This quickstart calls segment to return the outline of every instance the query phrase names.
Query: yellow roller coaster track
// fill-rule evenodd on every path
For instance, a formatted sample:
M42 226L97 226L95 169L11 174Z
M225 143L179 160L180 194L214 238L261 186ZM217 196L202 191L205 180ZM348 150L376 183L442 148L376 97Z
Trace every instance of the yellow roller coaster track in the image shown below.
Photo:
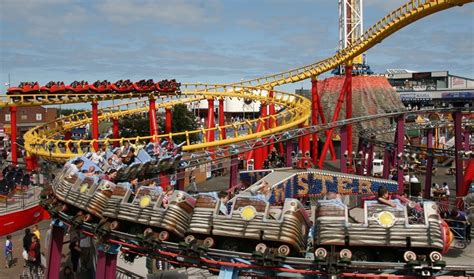
M233 137L209 142L204 141L196 143L190 142L189 135L198 133L204 140L207 129L203 129L163 135L158 137L174 137L182 135L186 135L186 144L183 149L190 151L268 136L279 131L291 128L306 121L310 115L310 101L305 98L282 92L278 92L275 98L270 98L265 94L260 93L254 88L261 88L271 89L279 85L296 82L313 77L332 69L339 65L350 61L395 32L415 21L432 14L456 6L461 6L474 0L412 0L393 11L380 20L371 27L349 47L342 50L332 57L315 63L281 73L226 85L206 84L184 84L182 94L188 98L180 100L163 101L158 107L167 107L179 103L189 103L208 98L242 98L269 103L275 103L286 110L272 117L277 120L277 126L267 130L255 131L255 123L264 122L264 118L237 123L211 129L217 132L225 128L233 129ZM93 140L75 141L67 141L56 139L59 133L85 124L91 121L90 115L87 113L60 119L55 122L40 126L29 131L25 135L25 147L30 154L57 160L64 160L75 156L86 150L91 150ZM81 103L95 101L144 97L146 95L137 93L123 94L61 94L19 95L1 96L0 101L0 106L28 106L40 104L50 104ZM108 119L145 111L147 108L144 104L138 109L138 102L133 109L110 108L101 111L101 119ZM119 142L130 141L137 143L150 141L150 137L137 137L128 139L118 139ZM111 144L115 140L107 139L99 142L104 146ZM239 135L238 130L243 128L249 131L244 135ZM72 152L71 146L75 147L76 152Z
M185 136L186 142L183 146L184 151L198 150L215 146L230 144L245 140L264 137L296 126L306 121L310 115L310 100L297 95L275 91L272 98L268 97L267 92L253 88L241 88L221 92L187 91L182 94L188 98L181 98L165 102L157 103L157 109L171 107L177 104L187 104L210 98L242 98L262 102L270 102L283 109L277 114L251 120L247 120L209 129L202 128L197 130L160 135L156 138L175 138L179 136ZM65 160L93 150L91 149L95 140L62 140L57 138L68 131L91 122L91 112L84 112L61 118L56 121L36 127L25 133L25 147L28 153L45 158L58 161ZM99 120L102 121L148 111L147 99L106 108L99 111ZM137 145L144 145L152 140L152 136L138 137L114 139L98 139L99 147L109 147L118 142L121 146L125 141ZM263 127L259 132L256 128L259 122L265 123L267 119L274 119L276 126L266 131ZM205 142L205 136L208 131L219 132L219 140L211 142ZM196 135L203 140L199 142L192 142L191 138ZM227 138L223 140L221 131L225 129L227 133Z

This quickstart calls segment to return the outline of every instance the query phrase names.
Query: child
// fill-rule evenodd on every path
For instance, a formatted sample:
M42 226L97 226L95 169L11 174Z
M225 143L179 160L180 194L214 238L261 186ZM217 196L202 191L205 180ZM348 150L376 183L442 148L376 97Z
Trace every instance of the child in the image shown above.
M378 197L377 199L380 204L384 204L395 208L396 206L394 203L389 200L388 189L382 186L378 190Z
M11 240L11 235L7 235L6 239L5 248L5 258L6 262L5 264L5 268L10 268L12 264L13 260L13 254L12 256L13 250L13 244Z

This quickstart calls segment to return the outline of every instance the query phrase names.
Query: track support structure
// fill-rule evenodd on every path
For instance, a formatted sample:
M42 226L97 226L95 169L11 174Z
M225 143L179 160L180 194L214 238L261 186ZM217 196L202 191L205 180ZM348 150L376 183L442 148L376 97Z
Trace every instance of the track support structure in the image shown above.
M12 164L16 167L18 163L17 148L17 123L16 119L17 113L17 107L15 106L10 106L10 121L11 125L10 126L11 132L10 136L11 148L11 152Z

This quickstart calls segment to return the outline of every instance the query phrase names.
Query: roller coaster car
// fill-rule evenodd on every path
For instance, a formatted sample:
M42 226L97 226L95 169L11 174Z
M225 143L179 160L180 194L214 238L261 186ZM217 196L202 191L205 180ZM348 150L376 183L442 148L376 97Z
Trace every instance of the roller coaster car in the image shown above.
M65 89L68 91L75 93L88 93L89 91L89 85L87 81L83 81L79 82L80 81L75 81L69 85L65 86Z
M142 80L133 83L133 88L138 92L151 92L156 90L156 89L155 85L152 79L148 79L150 80Z
M181 83L177 83L175 79L169 80L165 80L167 79L159 81L155 85L156 89L160 92L170 93L173 92L178 92L181 85Z
M365 201L363 223L353 222L349 215L348 208L339 200L322 200L318 202L315 223L315 253L317 258L326 257L332 247L339 253L339 260L343 261L352 260L372 260L379 259L385 261L397 261L403 258L408 263L427 256L434 265L442 260L441 252L446 252L448 246L445 227L437 211L437 205L432 202L424 202L423 224L410 224L406 206L402 205L398 200L393 200L397 207L394 208L381 204L376 201ZM374 247L385 247L382 249L374 249Z
M295 199L286 199L283 207L271 207L268 202L251 197L242 196L236 198L229 215L223 214L220 209L221 203L216 197L201 195L197 197L196 204L185 241L189 242L195 238L204 237L204 245L211 247L215 246L222 249L264 253L268 249L275 250L278 255L285 256L302 253L306 246L306 237L309 227L309 218L301 203ZM246 242L235 242L246 238Z
M128 93L134 91L134 89L133 85L130 80L124 80L126 81L120 80L112 84L111 85L111 89L119 93Z
M106 80L102 81L98 80L91 85L89 85L89 89L94 92L99 93L106 93L110 92L111 88L111 83Z
M8 88L7 93L7 95L24 94L32 94L39 93L40 89L38 82L21 82L18 87L12 87Z
M57 93L61 93L65 91L66 89L66 85L65 87L64 82L58 82L50 81L44 86L40 87L41 94L42 93L53 93L51 94Z
M118 231L130 234L143 235L145 238L156 241L165 241L169 239L179 240L183 237L188 227L189 221L195 205L195 199L186 193L181 191L175 191L170 198L167 205L163 203L163 194L153 187L140 187L133 201L129 202L130 196L125 196L120 203L111 206L107 206L103 213L103 217L108 219L108 221L112 221L109 226L112 231Z

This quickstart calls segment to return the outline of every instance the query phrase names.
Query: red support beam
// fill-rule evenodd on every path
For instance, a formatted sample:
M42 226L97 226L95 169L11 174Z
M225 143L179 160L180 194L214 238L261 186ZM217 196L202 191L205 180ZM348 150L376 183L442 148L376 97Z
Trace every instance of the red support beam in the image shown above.
M456 175L455 179L456 183L456 198L462 198L462 193L466 192L467 194L467 190L463 189L463 163L460 152L463 151L462 126L462 116L461 111L457 111L453 113L454 123L454 137L455 145L454 143L455 155L455 165L456 171L455 175Z
M152 136L151 140L149 141L154 142L158 142L158 137L157 139L158 133L158 128L156 116L156 101L154 97L152 95L149 99L149 122L150 136Z
M219 100L219 112L218 110L219 116L218 114L219 122L219 127L221 128L220 132L221 137L222 139L226 139L226 129L221 127L224 127L225 125L225 119L224 104L224 100L225 99L221 98Z
M12 165L17 166L18 162L17 149L17 121L16 117L17 107L15 106L11 106L10 109L10 120L11 126L10 131L11 131L10 135L11 147L11 151Z
M343 126L340 130L340 139L341 137L340 146L340 170L343 174L348 172L348 167L347 163L349 162L349 156L347 148L347 126Z
M326 134L326 140L319 158L318 166L321 170L322 168L324 163L325 157L329 147L332 142L332 137L334 129L330 129ZM337 121L339 116L340 111L345 98L345 93L347 89L347 79L345 79L342 89L339 96L333 116L332 121L333 122Z
M237 156L236 154L231 156L230 175L229 185L229 189L230 189L237 185L239 181L238 172L238 167L239 163L238 154Z
M261 142L257 142L255 145L255 152L253 152L254 156L254 169L257 170L263 169L264 163L264 159L265 161L266 157L264 157L264 153L262 149L266 148L265 146L261 146L262 144Z
M351 119L352 117L352 70L353 68L351 60L346 66L345 69L345 79L347 83L346 86L346 119ZM352 153L353 149L352 134L352 124L351 126L350 124L346 126L347 133L346 134L347 139L348 161L349 163L348 170L352 170Z
M172 116L171 107L166 107L165 110L165 133L168 134L172 132Z
M428 129L427 134L427 149L428 147L427 156L427 162L426 169L425 182L424 193L423 197L428 199L430 198L430 194L432 181L432 174L434 155L433 157L433 152L428 149L434 148L433 147L433 135L434 129Z
M403 154L404 150L405 128L404 130L405 124L405 120L404 115L399 115L398 117L397 115L397 120L396 135L397 133L396 142L396 154L395 158L397 167L397 171L398 175L397 178L399 189L399 193L404 193L404 174L403 167L402 167L404 162L402 161L403 159L398 157L401 154Z
M318 120L319 116L318 105L319 98L317 89L318 83L317 77L313 77L311 81L312 87L312 92L311 90L312 96L312 125L318 125ZM318 133L316 132L312 134L312 145L313 143L312 150L313 164L316 165L318 160Z
M269 114L270 116L274 116L276 114L275 109L275 105L273 101L274 96L274 92L275 91L271 90L269 92L269 98L273 99L272 100L269 105ZM269 122L269 128L271 129L276 127L276 120L272 117L270 117ZM274 148L274 143L273 139L271 139L271 143L269 147L270 153Z
M98 249L97 254L96 270L96 274L95 278L97 279L101 279L105 278L106 270L106 253L103 251Z
M50 240L48 258L46 274L46 278L53 279L59 279L60 270L62 258L62 253L64 234L64 228L57 226L52 226L51 236Z
M105 264L105 268L106 268L105 272L105 276L104 279L116 279L117 259L117 254L112 254L106 253Z
M99 137L99 129L98 110L98 103L97 101L93 101L92 104L92 124L91 122L92 130L92 139L94 140L93 147L93 148L96 153L99 149L98 139Z
M267 117L268 113L268 105L264 102L262 102L261 105L261 113L260 117L263 118ZM262 152L262 163L263 165L263 161L267 159L268 157L268 146L264 146L260 148L259 151ZM265 120L264 123L264 130L266 130L269 128L269 124L268 120ZM256 164L257 166L257 163Z
M112 119L112 127L113 139L119 139L119 119L116 117ZM118 147L119 146L119 142L118 141L114 141L113 144L114 147Z
M325 116L324 111L322 108L321 101L320 103L319 95L316 95L317 97L316 101L318 109L318 113L321 118L321 123L327 123ZM336 160L336 155L332 140L331 140L329 144L329 148L331 156L331 160ZM329 131L326 130L325 133L326 137L328 137Z
M214 99L210 98L209 100L208 98L208 112L207 127L208 129L212 129L215 128L215 124L214 105ZM208 130L207 133L206 138L207 142L213 142L215 139L215 130Z

